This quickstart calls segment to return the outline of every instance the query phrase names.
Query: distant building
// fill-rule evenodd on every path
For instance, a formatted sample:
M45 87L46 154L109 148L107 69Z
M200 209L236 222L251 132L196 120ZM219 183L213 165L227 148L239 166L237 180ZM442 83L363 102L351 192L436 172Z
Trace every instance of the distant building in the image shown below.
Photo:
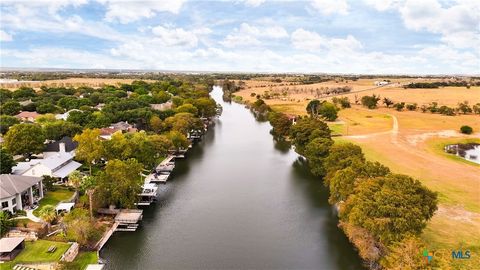
M107 140L110 140L112 135L117 131L118 130L116 130L112 128L101 128L100 131L100 138Z
M391 82L385 81L376 81L373 83L377 86L382 86L387 85Z
M57 114L56 113L55 118L59 120L65 120L65 122L68 118L71 112L77 111L78 112L82 112L82 111L77 109L74 109L70 110L62 114Z
M155 110L163 111L171 109L173 105L172 101L167 101L167 102L159 104L150 104L151 108Z
M12 173L16 175L31 176L35 176L40 177L45 175L54 177L62 179L66 178L69 174L79 168L81 164L73 160L73 155L69 153L65 152L64 153L58 152L57 154L49 156L45 158L41 159L33 159L27 162L20 162L12 168Z
M14 116L20 120L20 121L27 122L35 122L36 119L42 115L35 112L23 111L18 114Z
M42 178L38 177L27 176L7 174L0 174L0 197L1 209L13 213L17 210L22 210L28 206L32 206L39 200L44 197Z
M47 144L45 149L43 153L43 157L46 158L51 156L60 154L67 153L72 154L70 155L75 156L75 149L77 148L78 144L77 142L73 141L71 137L66 136L61 139L61 140L57 141Z
M110 128L114 129L115 131L130 132L136 132L137 130L135 127L127 122L122 121L110 125Z

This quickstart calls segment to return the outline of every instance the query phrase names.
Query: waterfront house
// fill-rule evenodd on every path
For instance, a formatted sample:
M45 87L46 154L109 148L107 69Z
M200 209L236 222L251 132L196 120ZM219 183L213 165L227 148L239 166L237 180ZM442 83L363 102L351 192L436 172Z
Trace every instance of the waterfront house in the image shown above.
M142 187L142 192L137 195L141 198L137 204L138 205L149 205L156 200L158 187L156 184L152 183L145 183Z
M70 110L62 114L56 114L55 117L57 120L65 120L65 122L68 118L71 112L77 111L78 112L82 112L82 111L77 109L73 109L71 110Z
M46 145L46 149L43 153L43 157L46 158L51 156L66 153L72 154L70 155L75 156L75 149L77 148L78 144L78 143L74 141L71 137L66 136L61 139L61 140L53 142L50 143Z
M20 175L4 174L0 174L0 197L1 209L13 213L17 210L22 210L26 207L34 206L36 202L37 202L44 197L43 188L43 183L41 177L24 176Z
M23 237L6 237L0 239L0 261L9 261L14 260L17 255L25 248L25 238Z
M41 159L31 159L30 161L17 163L17 165L12 168L12 173L17 175L32 176L36 176L40 177L44 175L55 177L63 180L72 172L79 168L81 164L73 160L73 155L69 153L65 152L64 153L58 152L57 154Z
M172 101L167 101L167 102L159 104L150 104L150 107L155 110L163 111L171 109L173 105Z
M35 112L23 111L16 115L15 116L16 118L23 122L35 122L36 119L42 115Z

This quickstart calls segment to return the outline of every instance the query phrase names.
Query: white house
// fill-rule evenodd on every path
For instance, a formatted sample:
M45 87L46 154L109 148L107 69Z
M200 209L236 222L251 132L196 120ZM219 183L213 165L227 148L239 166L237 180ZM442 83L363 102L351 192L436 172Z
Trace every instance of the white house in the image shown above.
M17 210L23 210L25 207L34 205L34 203L44 197L42 178L38 177L27 176L7 174L0 174L0 198L1 210L5 210L13 213Z
M70 110L62 114L57 114L56 113L55 118L59 120L65 120L65 122L68 118L71 112L77 111L80 112L82 111L77 109L73 109L71 110Z
M44 152L43 153L43 157L46 158L51 156L66 153L72 154L70 155L75 156L75 149L77 148L78 144L77 142L73 141L71 137L66 136L61 139L61 140L57 141L47 144Z
M387 81L376 81L373 83L377 86L384 86L389 84L389 82Z
M81 166L81 164L73 160L73 155L69 153L63 152L65 153L58 153L42 159L33 159L27 162L20 162L12 168L12 173L16 175L30 176L34 176L39 177L46 175L62 179L68 176L72 172L77 169Z

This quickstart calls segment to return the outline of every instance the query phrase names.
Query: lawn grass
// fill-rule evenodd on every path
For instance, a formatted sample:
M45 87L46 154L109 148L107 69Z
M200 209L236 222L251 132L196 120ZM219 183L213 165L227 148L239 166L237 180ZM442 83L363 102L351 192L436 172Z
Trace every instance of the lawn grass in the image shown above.
M41 199L39 203L39 207L33 211L34 216L39 216L39 213L41 209L47 205L51 205L56 206L59 202L70 199L74 192L69 190L65 188L57 188L56 190L47 192L44 198Z
M480 143L480 139L476 138L467 138L463 139L455 138L447 138L443 139L439 138L434 138L436 139L431 139L427 141L427 150L435 154L449 159L461 163L468 164L473 166L480 167L480 164L475 163L453 154L446 153L443 148L447 145L453 144Z
M69 263L65 263L66 269L73 270L82 270L86 269L87 265L92 264L97 264L98 262L98 255L96 251L81 251L77 256L73 262Z
M15 264L22 263L26 264L29 263L36 263L55 262L59 261L61 257L71 245L70 243L49 241L45 240L39 240L32 242L25 242L25 248L14 260L0 265L0 269L4 270L12 269ZM50 246L55 246L58 248L52 254L47 252Z

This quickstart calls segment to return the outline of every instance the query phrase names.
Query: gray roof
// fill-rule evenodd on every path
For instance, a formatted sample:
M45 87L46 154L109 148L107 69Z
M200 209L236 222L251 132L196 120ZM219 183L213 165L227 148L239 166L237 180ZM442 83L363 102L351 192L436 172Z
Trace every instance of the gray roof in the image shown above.
M41 181L41 177L36 177L16 175L6 174L0 174L0 199L8 198L13 196L26 190Z
M59 152L60 150L60 143L64 143L65 145L65 150L66 152L70 152L76 149L78 145L78 142L73 141L71 137L66 136L61 139L61 140L47 144L46 148L44 152Z
M0 253L4 253L5 252L7 253L12 251L21 243L26 239L23 237L13 237L9 238L5 237L0 239Z

